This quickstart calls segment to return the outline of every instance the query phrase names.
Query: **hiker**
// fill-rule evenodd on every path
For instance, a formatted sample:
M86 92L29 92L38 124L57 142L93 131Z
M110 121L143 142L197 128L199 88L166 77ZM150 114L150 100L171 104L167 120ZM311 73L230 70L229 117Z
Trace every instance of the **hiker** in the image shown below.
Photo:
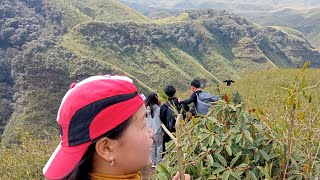
M219 84L217 84L215 90L219 95L221 91L220 92L220 88Z
M48 161L43 170L44 176L48 179L56 179L73 180L82 179L86 180L93 179L103 179L107 180L114 179L131 179L142 180L141 169L151 164L150 154L152 143L153 130L146 126L146 108L143 100L139 95L135 86L130 78L123 76L107 76L93 76L71 86L69 90L64 97L60 106L57 117L57 121L61 130L60 143ZM172 179L179 180L178 174ZM190 179L190 175L186 175L186 179Z
M147 96L147 98L145 104L147 108L147 126L153 130L153 141L151 155L152 163L152 167L156 167L157 164L161 162L162 158L162 154L161 156L163 145L163 137L164 133L161 127L160 112L160 106L158 106L162 103L158 100L158 95L154 92Z
M170 105L169 103L165 103L161 105L160 110L160 117L161 121L167 128L170 132L175 132L175 129L174 124L175 126L175 117L169 117L171 115L170 112ZM174 106L176 107L179 112L180 112L180 108L179 104L178 99L179 98L175 97L176 90L174 86L170 85L168 85L163 89L165 93L168 97L169 102ZM164 153L166 151L165 144L165 143L170 141L172 139L165 133L164 132L163 143L163 149ZM169 123L171 122L167 122L171 120L173 122Z
M182 101L180 97L179 99L179 103L182 105L186 105L186 106L192 103L193 103L194 107L193 115L197 115L199 114L206 115L208 111L212 104L210 104L210 103L218 100L219 98L218 97L207 92L201 90L201 84L199 80L195 79L191 81L190 85L190 89L192 92L192 94L189 98L189 99Z
M235 83L235 81L231 80L229 76L228 79L223 81L224 82L225 82L227 86L231 86L232 83Z
M190 85L190 89L192 93L190 97L189 98L189 99L182 101L180 97L179 99L179 103L183 106L186 106L192 103L195 105L193 106L196 107L197 103L197 93L198 95L202 91L200 87L201 87L201 82L199 80L195 79L191 81ZM192 108L194 109L190 111L193 113L191 114L196 115L195 108Z

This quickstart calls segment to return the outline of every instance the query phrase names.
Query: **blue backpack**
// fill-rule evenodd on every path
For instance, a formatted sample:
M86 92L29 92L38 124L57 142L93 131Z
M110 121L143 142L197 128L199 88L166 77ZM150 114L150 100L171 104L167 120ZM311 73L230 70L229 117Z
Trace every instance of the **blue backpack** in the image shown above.
M196 113L199 114L205 115L207 114L209 109L212 105L213 102L218 101L219 97L204 91L203 91L198 94L196 94L197 98Z

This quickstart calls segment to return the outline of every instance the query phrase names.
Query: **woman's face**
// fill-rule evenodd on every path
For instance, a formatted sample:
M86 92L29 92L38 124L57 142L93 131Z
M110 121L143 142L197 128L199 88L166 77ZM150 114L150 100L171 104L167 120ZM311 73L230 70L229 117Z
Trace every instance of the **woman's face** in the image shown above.
M147 127L145 118L146 116L146 108L144 104L139 109L133 116L133 118L130 124L124 132L122 136L119 140L120 144L119 148L117 149L115 162L117 167L121 168L121 170L124 174L128 174L138 172L143 168L151 164L151 147L153 142L152 138L153 134L152 129Z

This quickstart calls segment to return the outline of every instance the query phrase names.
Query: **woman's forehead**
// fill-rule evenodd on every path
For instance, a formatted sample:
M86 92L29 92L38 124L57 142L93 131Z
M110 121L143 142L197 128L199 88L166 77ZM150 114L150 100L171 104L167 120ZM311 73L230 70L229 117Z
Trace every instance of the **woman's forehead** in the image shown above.
M146 108L144 104L143 104L134 115L134 118L140 119L145 117L146 113Z

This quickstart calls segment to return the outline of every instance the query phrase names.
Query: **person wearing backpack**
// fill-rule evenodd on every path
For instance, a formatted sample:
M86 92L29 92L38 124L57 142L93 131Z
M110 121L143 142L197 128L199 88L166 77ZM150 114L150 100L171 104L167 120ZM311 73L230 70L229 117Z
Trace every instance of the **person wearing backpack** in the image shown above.
M204 91L202 91L200 81L196 79L195 79L191 81L190 86L191 91L193 92L189 99L182 101L179 97L179 102L181 105L185 105L185 106L190 104L193 103L195 111L193 114L196 115L200 114L205 115L207 114L209 108L211 107L212 103L213 102L217 101L219 98L216 96Z
M163 140L163 135L164 133L161 127L160 114L160 102L156 93L152 91L152 93L148 95L145 101L145 104L147 108L146 111L147 111L146 115L147 119L147 126L153 130L153 144L151 150L152 167L154 167L159 163L160 163L162 159L162 154L161 156L163 145L162 146Z
M163 89L165 93L168 97L169 102L162 104L160 108L160 117L161 121L166 127L170 132L175 132L175 116L171 106L172 104L180 113L180 108L179 104L178 99L179 98L175 97L176 90L174 86L170 85L168 85ZM172 139L165 133L164 132L163 143L163 150L165 153L165 143L170 141Z

